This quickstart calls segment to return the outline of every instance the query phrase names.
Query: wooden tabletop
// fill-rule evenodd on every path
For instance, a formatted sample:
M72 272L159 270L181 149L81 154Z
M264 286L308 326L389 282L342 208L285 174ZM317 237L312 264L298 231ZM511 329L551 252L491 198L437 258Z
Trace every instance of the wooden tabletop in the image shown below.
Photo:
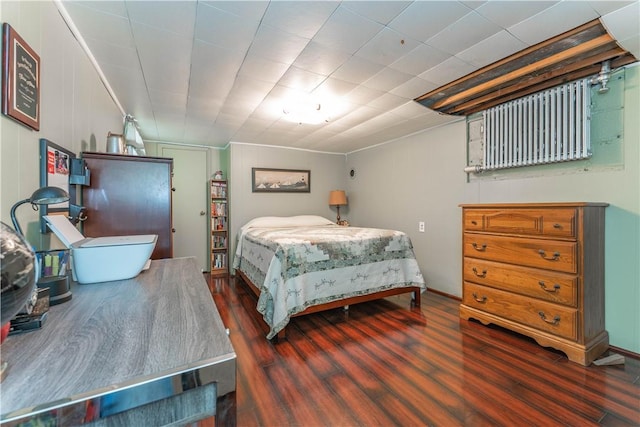
M9 363L8 372L1 385L1 422L30 411L54 406L64 401L90 398L141 383L206 366L218 365L222 367L212 374L217 376L218 396L235 390L235 354L211 295L194 258L153 260L150 268L133 279L84 285L72 285L73 299L50 308L47 319L41 329L19 335L9 336L1 347L2 360Z

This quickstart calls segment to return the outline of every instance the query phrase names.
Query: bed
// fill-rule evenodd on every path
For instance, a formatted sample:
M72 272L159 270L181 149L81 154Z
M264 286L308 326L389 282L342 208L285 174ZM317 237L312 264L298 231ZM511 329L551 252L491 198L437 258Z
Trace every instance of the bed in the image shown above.
M247 222L239 231L233 265L236 272L257 296L257 310L262 316L269 328L268 339L285 337L285 328L292 317L399 294L412 292L414 304L420 306L420 294L426 290L426 285L417 263L409 236L401 231L339 226L323 217L312 215L300 215L291 217L260 217Z

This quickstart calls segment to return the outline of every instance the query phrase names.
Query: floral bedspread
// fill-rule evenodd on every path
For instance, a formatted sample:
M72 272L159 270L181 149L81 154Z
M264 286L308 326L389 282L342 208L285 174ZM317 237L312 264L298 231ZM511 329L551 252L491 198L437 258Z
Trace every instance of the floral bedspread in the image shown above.
M267 338L272 338L287 325L291 316L311 306L355 296L364 295L393 288L418 286L426 290L425 282L417 263L409 237L401 231L327 225L323 226L305 226L266 228L251 228L240 233L233 268L241 270L261 290L257 308L270 328Z

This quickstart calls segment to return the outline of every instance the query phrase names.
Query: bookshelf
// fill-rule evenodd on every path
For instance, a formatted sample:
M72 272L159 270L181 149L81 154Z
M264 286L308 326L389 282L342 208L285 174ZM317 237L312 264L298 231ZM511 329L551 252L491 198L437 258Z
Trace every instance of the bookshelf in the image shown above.
M210 183L211 219L211 233L210 252L211 256L210 263L210 270L212 275L221 274L226 274L228 270L228 188L226 180L217 180L213 179Z

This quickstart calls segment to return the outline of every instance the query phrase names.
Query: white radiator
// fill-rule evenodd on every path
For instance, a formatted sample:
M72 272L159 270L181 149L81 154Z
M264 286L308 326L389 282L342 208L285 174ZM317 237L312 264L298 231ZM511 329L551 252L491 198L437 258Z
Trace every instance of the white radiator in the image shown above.
M482 170L490 170L584 159L591 156L589 131L590 127L590 83L588 79L583 79L505 103L487 110L483 113L484 123L484 154Z

